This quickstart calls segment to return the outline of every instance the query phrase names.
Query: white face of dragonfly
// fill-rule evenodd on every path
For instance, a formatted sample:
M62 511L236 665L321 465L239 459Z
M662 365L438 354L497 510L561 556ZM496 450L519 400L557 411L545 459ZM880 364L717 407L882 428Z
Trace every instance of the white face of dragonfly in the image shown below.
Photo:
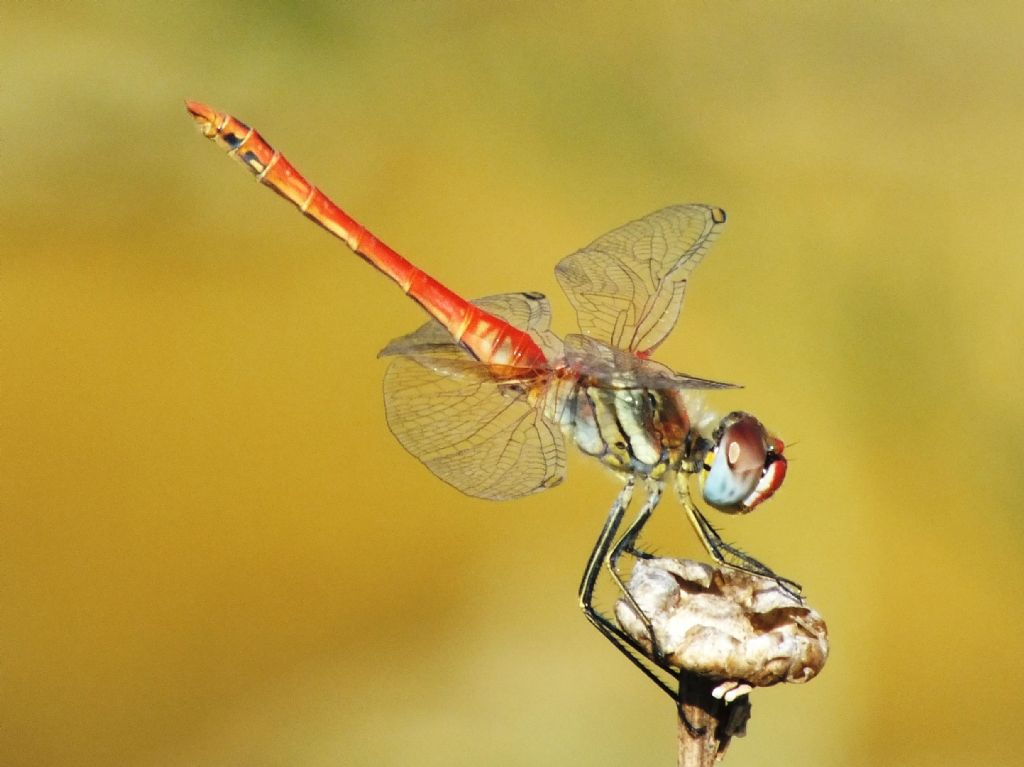
M703 497L708 504L721 511L731 513L746 513L771 496L782 485L788 464L782 454L784 447L781 441L769 434L757 419L747 413L735 412L723 418L712 437L713 443L705 454L700 479Z

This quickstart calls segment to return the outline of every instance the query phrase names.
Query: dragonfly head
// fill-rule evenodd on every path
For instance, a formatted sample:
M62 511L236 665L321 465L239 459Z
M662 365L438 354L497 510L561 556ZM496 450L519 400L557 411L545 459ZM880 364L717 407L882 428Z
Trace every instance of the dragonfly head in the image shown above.
M746 513L771 496L781 486L786 474L787 462L783 454L784 444L769 433L757 419L747 413L734 412L723 418L712 436L712 441L704 455L700 480L704 501L718 510L731 513Z

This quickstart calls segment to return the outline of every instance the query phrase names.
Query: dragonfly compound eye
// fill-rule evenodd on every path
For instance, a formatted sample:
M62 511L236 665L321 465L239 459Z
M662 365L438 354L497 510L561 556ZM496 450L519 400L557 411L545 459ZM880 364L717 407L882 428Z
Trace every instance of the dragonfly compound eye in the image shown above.
M772 495L782 482L786 471L786 461L782 454L783 446L781 441L769 436L761 423L749 414L736 412L724 417L714 435L714 443L705 456L701 480L704 500L710 505L722 511L743 513L749 511Z

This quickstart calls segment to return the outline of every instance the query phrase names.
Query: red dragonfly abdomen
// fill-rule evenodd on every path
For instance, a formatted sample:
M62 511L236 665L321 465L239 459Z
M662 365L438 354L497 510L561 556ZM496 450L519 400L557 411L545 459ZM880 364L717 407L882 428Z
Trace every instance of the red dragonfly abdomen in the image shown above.
M493 374L503 377L521 377L525 371L545 368L548 364L545 354L527 333L470 303L409 262L353 219L310 182L256 131L232 116L218 112L198 102L186 102L186 106L207 137L213 140L250 170L258 180L291 202L307 217L344 242L353 251L389 277L445 327L455 340L462 343L475 357L492 367Z

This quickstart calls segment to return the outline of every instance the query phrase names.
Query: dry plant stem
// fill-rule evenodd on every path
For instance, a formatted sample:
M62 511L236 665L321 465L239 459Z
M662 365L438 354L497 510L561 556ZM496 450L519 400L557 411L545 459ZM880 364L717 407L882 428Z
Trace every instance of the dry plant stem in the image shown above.
M711 695L717 683L706 677L684 671L679 673L678 718L678 767L708 767L721 760L733 736L742 735L750 712L749 696L742 696L730 704Z

